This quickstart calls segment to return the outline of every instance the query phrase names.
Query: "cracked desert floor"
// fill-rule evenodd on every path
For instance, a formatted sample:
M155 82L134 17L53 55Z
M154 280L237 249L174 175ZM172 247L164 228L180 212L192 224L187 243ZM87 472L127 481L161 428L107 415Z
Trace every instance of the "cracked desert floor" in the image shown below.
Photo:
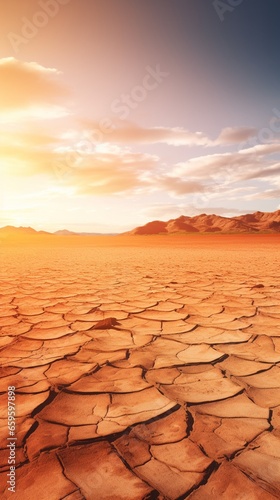
M280 497L280 235L259 235L209 235L136 237L32 237L15 240L3 238L0 243L0 328L1 388L0 403L1 447L0 497L4 499L25 500L153 500L189 499L194 500L272 500ZM16 386L16 493L9 493L7 481L7 388Z

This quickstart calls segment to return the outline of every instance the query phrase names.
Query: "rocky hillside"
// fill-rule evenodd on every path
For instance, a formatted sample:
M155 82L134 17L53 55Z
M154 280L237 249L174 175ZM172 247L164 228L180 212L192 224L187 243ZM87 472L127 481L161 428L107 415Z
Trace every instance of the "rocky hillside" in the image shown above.
M200 233L204 232L229 233L274 232L280 233L280 210L271 213L259 212L229 218L216 215L211 215L203 214L192 217L182 215L176 219L172 219L166 222L160 221L153 221L148 223L143 226L138 227L126 234L146 235L168 233Z

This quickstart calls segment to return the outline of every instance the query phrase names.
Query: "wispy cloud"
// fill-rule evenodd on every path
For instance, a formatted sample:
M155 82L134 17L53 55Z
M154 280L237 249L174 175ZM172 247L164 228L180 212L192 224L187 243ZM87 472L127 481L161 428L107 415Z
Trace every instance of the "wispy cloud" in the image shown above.
M246 127L230 127L224 128L216 139L212 139L208 135L201 131L191 131L182 127L165 127L161 126L155 127L141 127L129 122L124 123L119 120L111 121L110 129L107 131L106 140L113 143L130 144L154 144L158 143L165 144L172 146L201 146L210 147L222 145L229 145L241 143L256 135L257 129ZM98 123L92 123L84 122L88 128L87 133L88 137L92 137L94 143L96 135L99 125Z
M18 118L22 117L30 119L34 117L52 118L57 116L61 116L67 113L64 103L70 95L68 90L58 79L60 73L57 69L44 67L35 62L22 62L12 57L0 59L0 79L1 83L0 100L0 108L2 121L17 117Z
M176 178L167 175L162 177L162 178L158 180L158 187L163 190L171 194L180 196L195 193L200 193L204 191L205 187L203 183L198 181L190 180L185 180L180 178Z
M128 145L105 143L93 146L86 154L80 154L78 144L71 145L72 135L67 133L58 137L49 133L31 131L29 132L4 132L0 140L0 152L3 163L2 170L8 172L10 176L26 177L43 175L48 177L49 182L55 183L58 179L54 166L58 164L64 166L61 181L79 195L102 195L122 193L145 193L158 192L167 193L179 198L197 193L202 193L210 198L217 193L221 196L233 196L234 191L237 198L244 190L252 188L247 183L255 179L267 179L272 182L280 173L279 163L270 157L280 150L279 144L272 144L260 145L231 153L215 153L192 158L187 161L168 166L163 164L160 156L133 151ZM235 185L241 182L245 182L242 187ZM64 169L66 173L64 178Z
M152 144L161 143L176 146L189 146L196 145L205 146L209 144L209 138L201 132L192 132L181 127L155 127L147 128L141 127L131 124L127 124L126 126L119 128L115 127L109 135L109 140L116 143Z
M252 200L272 199L279 199L280 195L280 188L278 189L267 189L263 191L259 191L255 193L248 196L247 195L247 199Z
M5 121L0 138L1 173L8 182L10 191L19 196L22 179L27 193L29 184L38 189L42 186L56 195L52 199L67 197L88 204L92 198L110 197L120 200L131 198L140 201L146 199L167 199L163 207L154 207L164 214L196 213L200 212L235 215L239 210L223 207L230 199L232 204L241 198L249 201L265 199L273 200L279 197L280 157L280 145L273 136L272 141L251 146L249 139L257 135L256 129L251 127L225 127L213 138L203 131L192 131L182 127L160 126L142 126L117 119L103 136L105 142L95 140L96 123L81 119L73 114L68 120L45 120L50 117L56 118L70 112L70 92L61 82L61 74L56 68L46 68L35 62L24 62L11 58L0 59L0 77L1 81L0 100L1 121ZM167 160L162 153L159 145L170 146ZM57 175L55 165L63 165L62 176ZM38 197L36 204L46 204L46 198ZM23 204L27 207L27 199L22 198ZM152 154L154 144L157 154ZM190 156L194 150L198 156ZM188 160L178 162L179 157ZM149 153L144 153L147 145Z
M255 171L244 176L243 179L246 180L262 178L266 178L275 177L280 175L280 164L279 162L269 167L264 167L261 169Z
M215 144L219 145L223 145L238 144L246 141L257 134L257 129L248 127L225 127L221 132L215 142Z
M76 168L72 169L71 173L65 182L74 187L76 193L84 195L100 195L115 194L127 192L132 193L142 188L150 189L152 185L152 179L151 172L157 168L158 160L156 156L147 154L135 153L125 150L120 150L117 152L109 154L95 153L87 156L83 161L81 165Z
M14 146L10 143L0 144L0 153L2 160L2 173L12 177L22 178L44 176L46 181L52 185L62 182L64 186L73 188L71 192L82 195L99 195L119 193L128 191L132 193L135 189L148 188L153 184L153 172L156 173L159 157L152 155L132 152L126 148L114 147L110 152L96 150L70 166L66 166L62 173L62 177L57 176L55 165L64 165L65 157L65 151L59 147L50 147L53 138L45 136L38 136L36 144L45 142L44 146L38 148L28 143L21 143ZM67 155L75 154L75 151L67 150Z
M181 162L174 166L170 174L172 177L186 177L203 178L207 179L210 175L214 179L223 176L235 181L250 179L275 175L279 173L279 164L275 165L275 161L268 156L280 152L280 144L265 144L245 149L232 153L228 152L224 153L215 153L211 155L205 155L193 158L185 162Z

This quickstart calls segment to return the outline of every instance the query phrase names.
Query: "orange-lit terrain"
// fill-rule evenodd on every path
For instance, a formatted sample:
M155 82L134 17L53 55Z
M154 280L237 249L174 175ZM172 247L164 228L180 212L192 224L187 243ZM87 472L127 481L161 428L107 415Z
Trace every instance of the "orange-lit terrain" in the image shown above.
M279 1L85 0L12 0L1 3L0 52L0 500L280 500L280 129Z
M7 387L16 386L17 486L13 499L35 500L156 499L228 500L240 498L256 500L277 499L280 494L280 369L280 279L279 234L242 234L234 235L194 234L190 235L92 237L70 236L2 236L0 249L1 267L0 315L1 377L1 471L0 480L1 499L11 498L7 488Z

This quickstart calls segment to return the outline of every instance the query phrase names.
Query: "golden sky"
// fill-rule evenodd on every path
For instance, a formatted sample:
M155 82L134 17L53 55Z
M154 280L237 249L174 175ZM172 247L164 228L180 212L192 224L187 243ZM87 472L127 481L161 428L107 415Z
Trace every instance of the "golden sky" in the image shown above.
M242 47L236 47L236 36L243 37L249 49L254 44L254 29L249 36L245 24L250 20L250 9L241 5L237 12L229 12L223 24L212 6L202 0L186 3L180 1L152 0L140 3L136 0L27 0L21 1L12 0L2 7L0 66L0 148L1 202L0 225L20 225L53 231L64 228L77 231L106 232L124 231L156 218L168 218L205 212L232 215L257 210L271 211L279 208L280 181L279 144L280 120L280 104L275 84L278 78L273 65L273 52L270 51L271 68L265 58L257 61L255 52L249 53L251 65L246 68ZM262 72L265 63L267 74L266 82ZM269 40L265 39L265 48L269 50ZM255 78L260 73L262 80Z

